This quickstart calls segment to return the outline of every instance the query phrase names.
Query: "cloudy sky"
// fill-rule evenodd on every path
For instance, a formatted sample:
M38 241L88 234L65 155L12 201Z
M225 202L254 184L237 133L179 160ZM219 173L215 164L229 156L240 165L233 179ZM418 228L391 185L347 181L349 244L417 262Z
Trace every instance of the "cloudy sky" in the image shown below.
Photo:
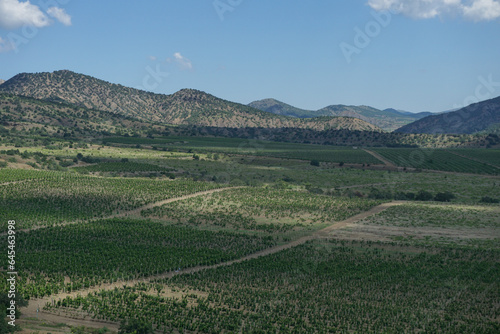
M0 79L7 79L21 72L42 72L66 69L94 76L112 82L156 92L169 94L183 88L196 88L229 100L245 103L264 98L273 97L301 108L316 109L332 104L370 105L379 108L391 107L412 111L442 111L500 95L500 0L178 0L118 1L30 0L0 0Z

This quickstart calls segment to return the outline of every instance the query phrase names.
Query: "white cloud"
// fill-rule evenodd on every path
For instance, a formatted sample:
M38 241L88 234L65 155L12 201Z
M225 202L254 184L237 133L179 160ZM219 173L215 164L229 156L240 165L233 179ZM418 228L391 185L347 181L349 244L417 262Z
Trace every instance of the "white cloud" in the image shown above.
M179 66L181 70L192 70L193 68L192 62L187 58L186 58L180 54L182 53L177 52L173 54L175 62L179 65ZM168 58L167 61L169 61Z
M388 10L414 18L421 19L431 18L443 15L451 14L452 15L456 14L461 15L468 19L476 21L487 21L496 19L500 17L500 0L410 0L369 0L368 5L376 11Z
M47 14L56 19L63 24L67 26L71 26L72 24L71 20L71 16L66 13L65 10L57 7L51 7L47 10Z
M156 61L157 59L157 57L155 56L149 56L149 59L152 61Z
M492 0L476 0L469 6L464 6L463 10L464 12L464 16L472 20L476 21L487 20L485 21L493 20L500 17L500 2Z
M29 1L23 2L16 0L0 0L0 26L7 29L13 29L18 28L24 25L28 25L38 27L43 27L47 26L51 23L49 17L41 11L39 7L30 3Z

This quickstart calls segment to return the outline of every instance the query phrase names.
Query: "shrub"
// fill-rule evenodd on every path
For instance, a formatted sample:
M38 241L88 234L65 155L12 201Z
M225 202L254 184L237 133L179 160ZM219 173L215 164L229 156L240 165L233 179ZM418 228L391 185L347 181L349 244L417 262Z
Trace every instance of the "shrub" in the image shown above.
M432 200L434 196L429 192L428 191L420 190L417 194L415 198L415 200L420 201L428 201Z
M487 196L485 196L481 198L480 202L483 203L492 203L497 204L495 203L500 203L500 200L498 199Z
M449 202L453 199L456 198L455 195L449 192L441 192L437 194L436 195L434 198L435 201L445 202Z

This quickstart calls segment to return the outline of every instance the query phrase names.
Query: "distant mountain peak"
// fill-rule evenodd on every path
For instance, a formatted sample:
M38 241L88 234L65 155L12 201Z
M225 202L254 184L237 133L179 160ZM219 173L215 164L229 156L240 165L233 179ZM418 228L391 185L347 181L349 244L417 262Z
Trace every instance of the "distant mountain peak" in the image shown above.
M6 80L0 79L0 85L4 83L5 81Z
M300 118L309 118L326 116L335 117L346 117L357 118L388 131L392 131L404 125L412 122L417 119L427 116L422 114L408 115L393 109L381 110L365 105L358 106L339 104L331 105L315 111L300 109L272 98L268 98L250 103L249 106L264 111L275 114Z

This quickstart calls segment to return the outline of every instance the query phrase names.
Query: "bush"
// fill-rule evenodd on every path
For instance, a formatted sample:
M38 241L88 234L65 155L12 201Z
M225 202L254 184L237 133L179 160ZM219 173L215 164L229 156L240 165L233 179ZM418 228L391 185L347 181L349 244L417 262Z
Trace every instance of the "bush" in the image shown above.
M311 160L310 165L313 166L319 167L320 166L320 162L317 160Z
M100 161L100 159L88 156L81 158L81 161L88 163L99 163Z
M145 334L154 333L152 326L152 324L148 323L135 319L131 319L127 322L123 321L120 325L118 334L134 333L139 334Z
M374 199L392 199L393 197L393 196L390 190L380 190L375 188L371 188L368 197Z
M71 160L62 160L64 161L60 161L59 164L62 167L68 167L74 165L74 162Z
M491 203L495 204L500 203L500 200L498 199L487 196L485 196L481 198L480 202L483 203Z
M433 199L434 197L430 192L422 190L420 190L415 197L415 200L420 201L429 201Z
M436 196L434 198L435 201L445 202L449 202L453 199L456 198L455 195L449 192L443 192L436 194Z

